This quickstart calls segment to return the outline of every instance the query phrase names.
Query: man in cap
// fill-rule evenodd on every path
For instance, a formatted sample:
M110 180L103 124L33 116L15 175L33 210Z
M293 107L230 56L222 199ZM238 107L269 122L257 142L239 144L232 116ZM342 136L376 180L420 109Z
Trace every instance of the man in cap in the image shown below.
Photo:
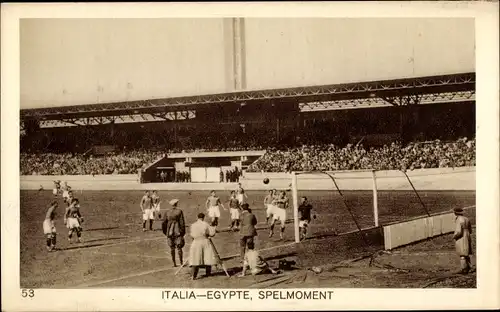
M453 235L455 242L456 251L460 257L460 263L461 267L460 274L466 274L470 272L471 266L470 259L470 255L472 255L472 243L471 241L472 227L471 223L469 219L463 215L465 211L461 208L454 208L455 220L455 231Z
M185 222L183 212L182 210L178 208L179 199L172 199L169 203L172 207L172 209L168 210L166 214L165 218L162 224L162 229L163 233L167 236L167 241L170 248L172 262L174 267L176 266L176 262L175 251L177 249L179 257L180 262L181 266L183 262L183 253L182 249L185 244L184 235L185 237Z

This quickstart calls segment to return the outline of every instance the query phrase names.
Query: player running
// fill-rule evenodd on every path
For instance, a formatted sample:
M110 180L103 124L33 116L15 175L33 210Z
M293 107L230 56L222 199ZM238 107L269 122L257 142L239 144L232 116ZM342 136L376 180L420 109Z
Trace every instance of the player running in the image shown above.
M229 226L229 230L235 231L239 229L240 221L240 205L238 200L236 197L235 191L231 191L231 194L229 200L229 207L230 213L231 225Z
M269 220L272 218L274 210L273 200L275 195L275 190L269 190L269 192L264 199L264 207L266 210L266 224L269 224Z
M275 221L280 221L281 227L280 235L280 239L283 240L284 238L284 234L286 218L286 210L288 207L289 201L286 195L285 191L281 191L279 196L275 201L276 207L275 207L270 227L270 231L269 238L271 238L272 237L274 233L274 229Z
M82 229L81 225L83 222L83 218L80 212L80 207L78 199L73 198L70 206L66 210L64 218L64 222L69 230L68 236L68 240L71 244L72 235L76 232L77 236L77 242L81 244L81 235Z
M218 225L218 220L220 217L220 211L219 207L221 207L225 209L226 210L221 202L219 197L216 196L216 192L212 190L209 197L208 197L205 205L207 210L208 216L211 219L210 224L215 227Z
M49 252L55 250L56 242L56 230L54 222L56 215L55 211L58 207L58 205L57 201L53 201L48 209L46 213L45 219L43 223L43 228L44 234L46 238L47 249Z
M158 220L162 219L161 218L160 207L160 203L161 201L157 191L155 189L151 197L152 199L152 207L153 217L157 217Z
M245 192L241 185L241 183L238 183L238 186L236 190L236 198L238 199L240 206L246 201L244 200L249 198L248 197Z
M149 220L149 230L153 231L153 227L154 215L152 209L152 198L150 190L146 191L145 190L145 194L142 198L140 203L140 207L143 215L143 232L147 231L146 225Z
M300 240L302 240L306 239L307 235L307 229L311 220L311 214L312 206L308 201L307 197L303 196L301 199L301 203L298 209L299 215L300 213L299 230ZM314 214L313 216L314 220L316 217Z

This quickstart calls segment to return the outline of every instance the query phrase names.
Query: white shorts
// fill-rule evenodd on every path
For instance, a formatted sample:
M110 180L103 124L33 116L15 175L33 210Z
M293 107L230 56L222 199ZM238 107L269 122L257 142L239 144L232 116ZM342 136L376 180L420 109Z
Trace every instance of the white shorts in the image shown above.
M53 220L47 219L43 221L43 230L45 235L54 234L56 233L56 230L55 225Z
M236 197L240 205L243 204L244 200L244 195L242 194L237 194L237 195Z
M307 227L309 223L309 221L307 220L303 220L299 221L299 227L302 228Z
M276 208L275 206L271 204L267 204L266 215L267 217L271 217L273 215Z
M53 195L56 196L58 195L58 190L54 188L53 191Z
M239 209L234 208L230 208L230 212L231 220L239 220L240 218L240 213Z
M220 218L220 211L219 206L211 206L213 207L209 207L208 212L208 217L211 218Z
M145 221L149 220L153 220L154 219L153 210L151 209L144 209L143 214L143 220Z
M73 229L80 228L80 223L78 219L76 218L71 217L67 219L67 221L66 225L68 229Z
M273 215L273 220L278 220L282 222L283 223L285 223L286 219L286 209L282 208L275 207Z
M67 191L63 191L63 195L62 195L64 199L70 198L69 197L69 192Z

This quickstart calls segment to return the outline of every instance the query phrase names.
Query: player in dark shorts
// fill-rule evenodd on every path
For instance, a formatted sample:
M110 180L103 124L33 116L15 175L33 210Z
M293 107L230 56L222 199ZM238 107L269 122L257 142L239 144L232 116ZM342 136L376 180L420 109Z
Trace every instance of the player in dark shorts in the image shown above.
M301 203L299 207L298 206L298 211L300 215L299 222L299 226L300 240L304 240L306 238L307 234L307 228L311 221L311 215L312 205L308 203L307 197L303 196L301 199ZM316 218L315 214L312 218Z

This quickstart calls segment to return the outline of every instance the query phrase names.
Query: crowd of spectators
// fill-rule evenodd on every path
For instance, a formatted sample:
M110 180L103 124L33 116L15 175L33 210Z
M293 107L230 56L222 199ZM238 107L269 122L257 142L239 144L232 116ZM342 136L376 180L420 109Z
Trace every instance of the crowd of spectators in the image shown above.
M135 150L131 151L122 151L100 156L92 155L65 153L58 154L50 153L33 154L21 153L20 160L21 175L92 175L115 174L135 174L141 169L160 158L165 153L142 150Z
M453 142L436 141L411 143L405 146L395 143L378 148L364 148L362 144L354 145L350 144L342 148L334 145L306 145L295 148L269 148L263 156L247 168L248 172L264 172L352 170L363 169L390 170L398 169L409 170L424 168L475 166L475 140L463 138ZM48 153L20 153L21 175L91 175L114 174L134 174L165 155L165 152L159 152L143 149L117 151L103 156L65 153L60 154ZM242 171L221 172L221 180L228 181L238 181ZM179 182L186 182L190 180L189 174L179 172L174 179ZM242 148L234 147L228 150L243 150L251 147Z
M333 145L307 146L285 150L270 150L250 166L247 171L252 172L319 171L350 170L370 169L383 170L412 170L422 168L433 168L452 167L475 166L475 139L462 138L453 142L445 142L437 141L411 143L405 146L395 143L378 148L365 149L362 145L355 145L349 144L345 147L341 148Z

